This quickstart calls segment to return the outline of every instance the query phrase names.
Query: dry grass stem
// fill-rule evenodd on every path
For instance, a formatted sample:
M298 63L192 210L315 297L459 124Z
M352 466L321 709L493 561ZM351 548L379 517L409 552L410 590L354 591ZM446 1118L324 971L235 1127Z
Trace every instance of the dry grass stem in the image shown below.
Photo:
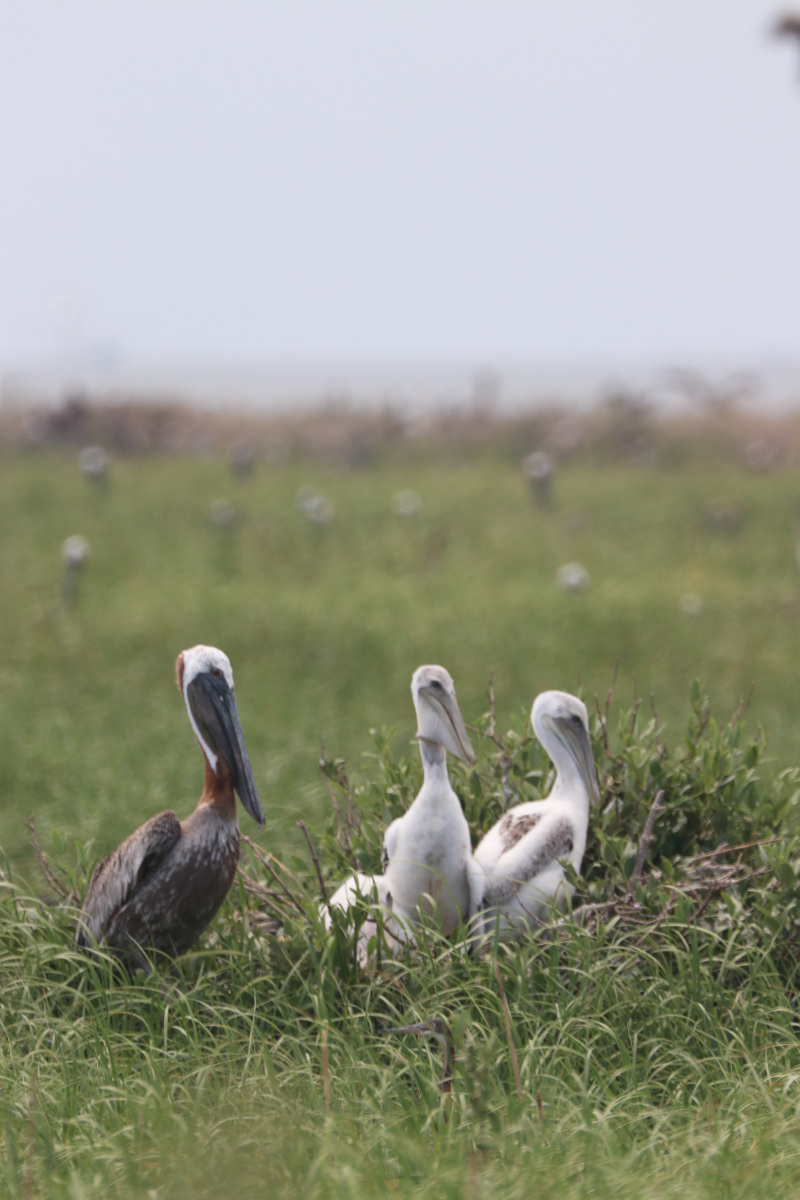
M28 1108L26 1126L25 1155L25 1164L23 1180L23 1194L26 1200L35 1200L36 1194L36 1134L38 1099L35 1078L32 1078L28 1098Z
M323 1025L321 1033L321 1049L323 1082L324 1098L326 1113L330 1114L331 1110L331 1095L329 1071L328 1049L327 1038L327 1028Z
M306 910L301 901L284 882L268 858L252 841L247 835L240 835L243 841L247 843L253 851L260 862L273 878L281 891L301 916L308 918ZM274 859L283 870L287 870L278 860ZM243 872L243 878L247 879Z
M509 1011L498 960L495 955L494 960L494 970L498 985L502 1006L507 1039L514 1076L517 1095L519 1100L523 1099L519 1069L518 1059L513 1037Z
M662 803L664 795L664 789L659 789L648 814L640 841L633 871L631 875L627 891L632 892L637 883L641 880L648 851L653 839L653 832L658 815L662 812L664 807Z
M39 845L35 829L34 817L29 817L25 823L30 830L32 843L35 851L40 869L49 885L61 900L69 900L76 906L79 902L79 897L61 881L50 865L49 861Z
M320 742L320 757L319 766L325 786L337 819L337 842L342 850L348 855L351 850L351 843L349 833L350 822L340 808L336 798L335 792L326 771L325 746Z
M313 844L310 834L304 821L298 820L297 825L303 833L308 846L319 884L323 902L328 906L329 898L327 888L324 879L320 861L316 850Z

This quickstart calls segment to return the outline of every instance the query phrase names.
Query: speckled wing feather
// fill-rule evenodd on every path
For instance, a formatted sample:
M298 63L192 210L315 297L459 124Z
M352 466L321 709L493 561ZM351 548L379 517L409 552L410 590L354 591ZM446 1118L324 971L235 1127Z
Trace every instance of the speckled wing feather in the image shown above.
M156 815L136 830L96 867L91 878L78 923L76 935L76 945L84 947L102 941L114 916L165 858L181 837L181 824L175 812L168 810Z
M519 838L511 841L510 847L497 861L489 873L483 891L481 907L501 905L511 899L518 891L520 887L534 880L559 859L567 856L572 852L575 834L572 820L566 815L552 815L542 817Z

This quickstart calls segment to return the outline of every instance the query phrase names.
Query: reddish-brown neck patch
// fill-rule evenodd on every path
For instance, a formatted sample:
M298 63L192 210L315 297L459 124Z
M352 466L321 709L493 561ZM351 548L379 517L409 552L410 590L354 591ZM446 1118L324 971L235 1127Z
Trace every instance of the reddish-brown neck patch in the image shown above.
M230 772L228 767L222 756L218 755L216 771L212 769L204 754L205 775L204 788L199 804L206 804L215 806L220 816L226 820L236 820L236 800Z

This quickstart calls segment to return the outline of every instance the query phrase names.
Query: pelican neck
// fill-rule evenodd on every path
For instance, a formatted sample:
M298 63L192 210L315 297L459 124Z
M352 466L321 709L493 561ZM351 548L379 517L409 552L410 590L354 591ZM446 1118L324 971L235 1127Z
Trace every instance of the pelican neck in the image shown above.
M448 780L446 756L446 750L440 743L418 736L419 747L426 781L441 779Z
M571 801L582 806L584 804L589 805L590 797L583 775L569 753L564 752L560 762L553 761L556 771L556 777L549 797Z

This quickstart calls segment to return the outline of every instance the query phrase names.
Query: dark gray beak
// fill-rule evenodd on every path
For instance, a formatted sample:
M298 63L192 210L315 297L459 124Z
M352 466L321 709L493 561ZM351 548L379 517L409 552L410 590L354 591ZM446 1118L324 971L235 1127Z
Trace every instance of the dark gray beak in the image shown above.
M399 1027L387 1027L383 1028L378 1031L381 1035L404 1033L434 1033L428 1022L420 1022L409 1026Z
M597 774L590 740L588 734L579 718L572 716L568 718L555 717L553 718L545 717L545 721L553 728L557 735L572 755L580 773L590 798L590 804L598 804L601 800Z
M262 827L265 819L255 782L241 724L234 692L223 679L205 671L200 674L188 685L187 692L197 724L204 738L215 753L223 758L230 772L233 785L249 815Z

